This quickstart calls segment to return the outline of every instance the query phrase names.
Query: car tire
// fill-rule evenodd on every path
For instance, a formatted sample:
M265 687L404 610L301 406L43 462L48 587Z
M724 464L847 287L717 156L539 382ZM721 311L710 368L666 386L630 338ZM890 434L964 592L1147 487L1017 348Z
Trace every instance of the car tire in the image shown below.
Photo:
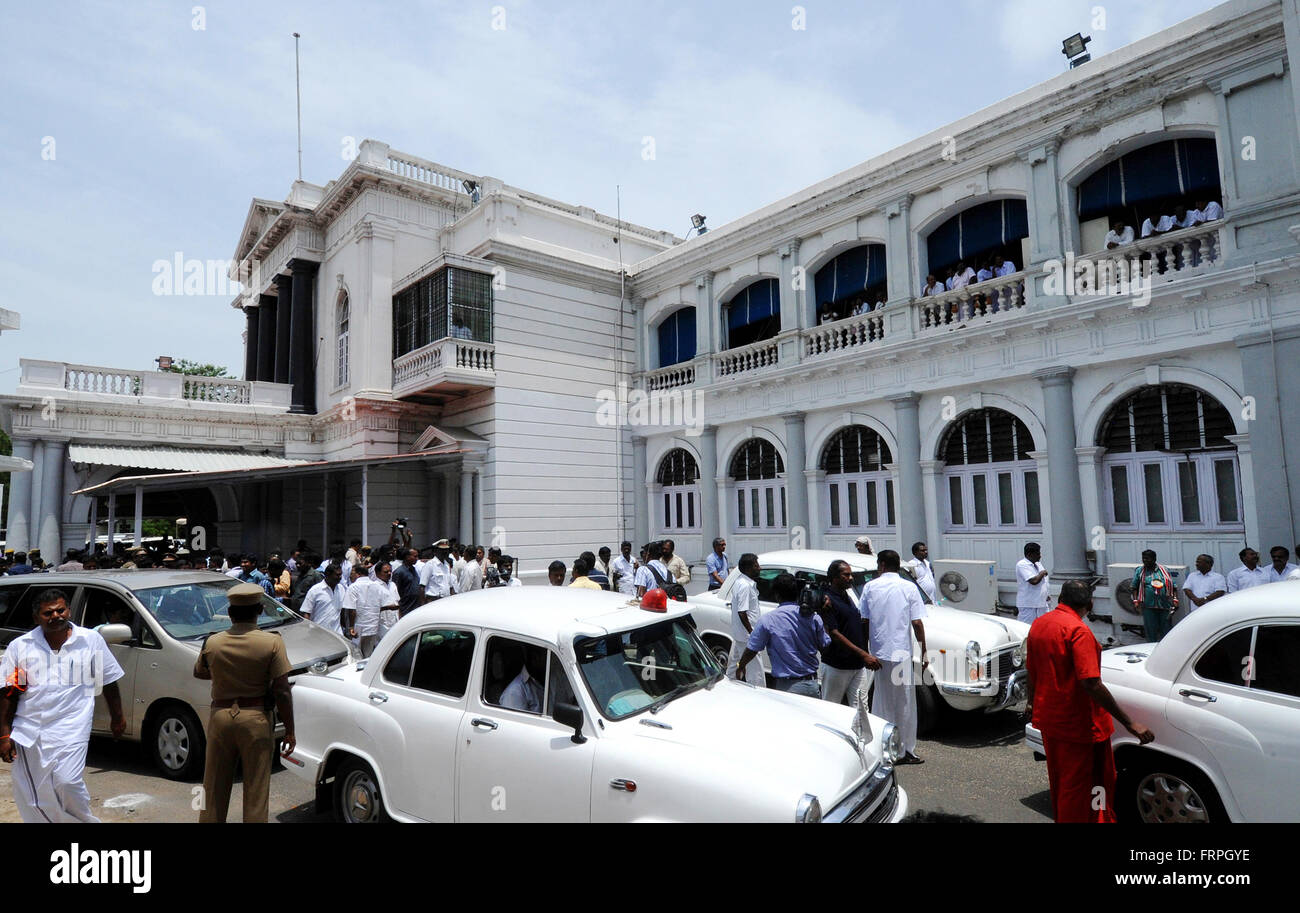
M167 779L182 781L194 781L201 778L205 764L206 742L204 731L197 717L188 706L173 703L166 705L153 714L144 742L151 759L158 771Z
M939 696L934 686L922 685L915 686L917 710L917 737L931 733L938 725L942 711L943 701Z
M1143 752L1118 773L1116 791L1116 816L1121 822L1142 823L1227 823L1229 819L1216 790L1203 774L1187 763L1152 752Z
M358 758L348 758L342 762L335 775L334 786L333 809L336 820L342 824L381 823L388 820L377 778L369 765Z
M716 638L710 637L706 644L718 662L724 670L727 669L730 663L730 645Z

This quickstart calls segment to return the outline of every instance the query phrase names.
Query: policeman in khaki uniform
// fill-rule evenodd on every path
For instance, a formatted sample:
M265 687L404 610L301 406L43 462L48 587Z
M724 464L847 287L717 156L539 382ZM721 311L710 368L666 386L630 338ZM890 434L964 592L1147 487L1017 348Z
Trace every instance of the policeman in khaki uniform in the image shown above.
M196 678L213 681L204 782L204 805L200 815L200 823L225 823L236 763L243 762L243 821L265 823L268 819L269 780L275 747L272 718L266 706L267 691L273 691L277 711L285 726L283 755L290 756L296 744L288 673L291 668L282 639L277 634L260 630L256 625L263 593L260 585L248 583L232 586L227 593L231 628L208 637L193 671Z

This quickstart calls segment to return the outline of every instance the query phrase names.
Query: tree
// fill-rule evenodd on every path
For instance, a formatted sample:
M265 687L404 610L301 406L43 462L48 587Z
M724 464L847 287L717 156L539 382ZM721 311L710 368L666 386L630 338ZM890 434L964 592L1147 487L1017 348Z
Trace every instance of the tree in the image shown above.
M172 373L178 373L193 376L216 377L229 377L227 367L181 359L173 360L171 367L163 370Z

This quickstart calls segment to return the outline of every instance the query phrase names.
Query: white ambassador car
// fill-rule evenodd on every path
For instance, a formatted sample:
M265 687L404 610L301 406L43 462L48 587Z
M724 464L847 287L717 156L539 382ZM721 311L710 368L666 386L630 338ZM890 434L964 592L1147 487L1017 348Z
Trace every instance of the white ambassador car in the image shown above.
M920 645L913 637L913 657L918 703L918 732L925 733L934 727L942 707L990 713L1005 709L1023 711L1026 701L1026 675L1023 668L1024 642L1029 626L1016 620L986 616L932 604L922 590L928 614L924 622L930 665L922 680ZM854 572L854 587L858 594L876 572L876 557L854 553L814 550L786 550L760 554L759 598L761 614L775 609L771 588L778 574L790 572L803 581L820 586L828 586L826 572L833 560L846 560ZM731 648L731 592L740 571L734 568L720 589L688 599L701 638L724 664ZM760 656L765 672L771 672L765 651Z
M285 766L317 787L317 803L351 824L393 819L409 822L647 821L898 822L907 812L907 795L896 783L893 766L902 744L892 725L844 707L730 681L692 630L687 606L675 603L656 613L619 594L561 588L497 588L447 598L409 613L383 640L371 658L357 667L301 676L293 686L297 747ZM526 667L539 683L529 704L519 682Z
M1300 822L1300 582L1284 581L1231 594L1189 614L1158 644L1124 646L1102 651L1101 678L1129 718L1150 728L1156 739L1144 747L1118 723L1112 740L1118 772L1116 817L1145 823L1222 822ZM1026 727L1026 742L1039 756L1043 750L1041 734L1031 725Z

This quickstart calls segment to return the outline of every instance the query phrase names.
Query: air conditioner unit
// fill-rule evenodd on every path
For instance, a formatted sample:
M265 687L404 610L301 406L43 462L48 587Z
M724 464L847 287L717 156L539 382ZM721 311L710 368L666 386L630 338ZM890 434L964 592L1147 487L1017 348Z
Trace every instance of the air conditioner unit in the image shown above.
M984 614L994 614L998 595L998 585L995 561L942 559L932 561L939 603L955 609Z
M1128 564L1107 564L1107 575L1111 596L1108 604L1100 600L1095 601L1094 610L1089 617L1090 627L1105 647L1109 641L1113 646L1147 642L1148 638L1146 634L1141 611L1134 608L1132 600L1132 580L1141 563ZM1187 572L1187 565L1164 565L1172 578L1181 602L1184 598L1181 593Z

